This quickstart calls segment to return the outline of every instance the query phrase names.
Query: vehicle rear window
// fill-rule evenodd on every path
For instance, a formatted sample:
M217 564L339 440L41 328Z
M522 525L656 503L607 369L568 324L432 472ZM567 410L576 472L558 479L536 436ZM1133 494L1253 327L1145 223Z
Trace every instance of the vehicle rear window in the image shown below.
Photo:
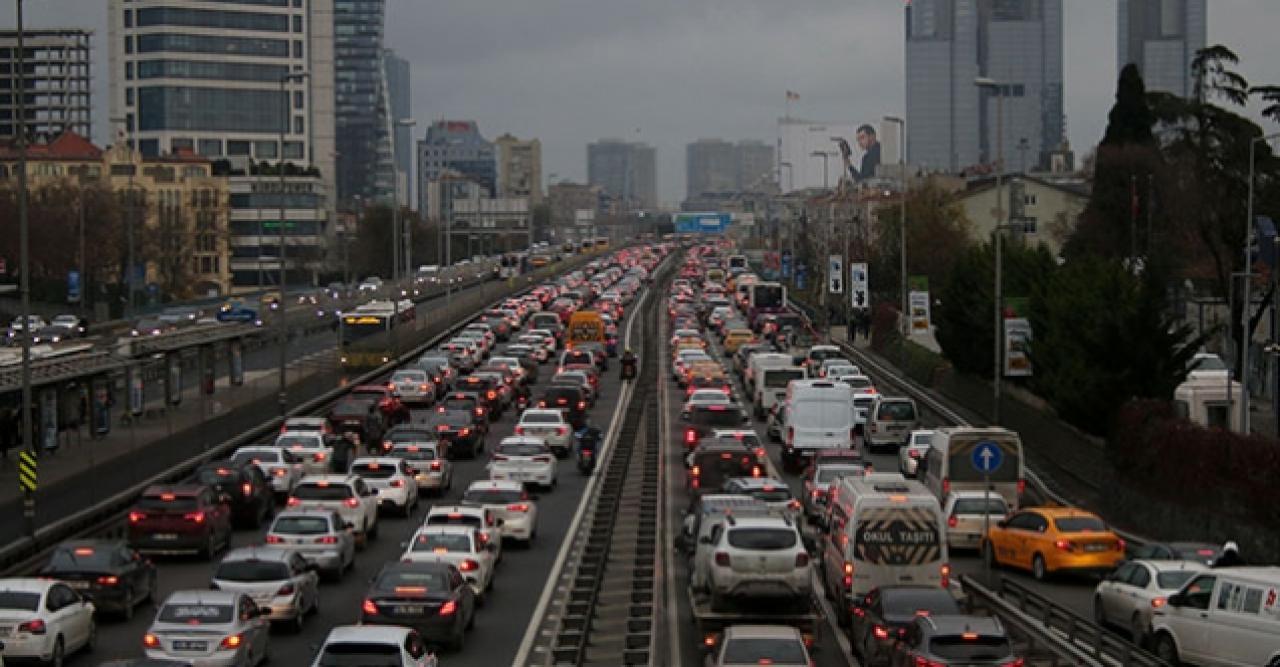
M995 636L981 636L970 639L959 636L940 636L931 639L929 643L930 652L938 657L955 660L995 660L1011 656L1011 647L1007 638Z
M731 546L742 549L761 550L779 550L793 548L798 541L798 537L794 529L771 528L737 528L728 532L728 541Z
M940 588L918 588L904 587L902 588L888 588L883 591L883 605L886 613L897 615L905 615L914 616L917 611L927 611L934 615L957 614L961 613L955 600L948 591Z
M471 552L471 541L468 535L452 533L425 533L419 535L414 539L411 550L415 552L433 552L437 551L454 552Z
M864 468L857 466L846 466L844 467L823 467L818 470L816 482L821 483L828 483L833 481L840 477L845 476L859 475L865 472Z
M757 489L753 490L748 494L764 502L784 502L791 499L791 494L788 489L782 488L767 489Z
M197 509L198 505L196 496L180 495L143 495L137 503L137 507L142 510L159 511L188 511Z
M49 568L57 570L92 570L96 568L107 568L111 566L113 548L77 547L59 547L53 553L50 559Z
M731 664L807 664L804 648L798 640L775 638L735 638L726 645L723 656L723 663Z
M719 406L708 406L706 407L695 407L690 414L689 422L695 426L710 427L722 427L738 425L742 420L742 416L739 410L733 407ZM715 407L722 408L717 410Z
M447 579L444 571L393 571L382 574L375 583L375 588L384 591L394 591L405 588L426 589L421 592L446 590L448 586Z
M442 406L447 411L468 411L474 408L475 403L475 399L465 398L450 398L445 401Z
M321 442L320 438L309 436L300 437L292 436L286 434L278 437L276 442L277 446L289 448L315 448L317 449L321 447Z
M316 517L281 516L276 521L269 532L296 535L308 535L325 534L329 532L329 522L326 518Z
M520 418L521 423L546 424L559 424L563 423L562 416L558 413L527 413Z
M426 430L395 430L385 436L385 439L394 443L413 442L430 442L435 440L433 434Z
M361 643L344 643L327 644L323 650L318 663L322 667L402 667L401 648L395 644Z
M418 461L428 461L437 459L435 449L428 447L420 447L409 445L411 446L397 446L389 453L393 456L407 460Z
M981 498L966 498L957 500L953 510L953 514L958 515L982 515L985 503L987 513L999 516L1007 513L1007 507L1001 498L997 496L993 497L985 500Z
M804 372L799 370L767 370L764 374L764 386L770 388L786 388L790 381L804 379Z
M203 484L215 485L238 484L241 476L239 470L229 467L222 467L218 468L205 468L199 469L194 476Z
M258 451L237 453L232 457L232 461L237 464L252 463L256 464L265 463L280 463L281 453L278 451L273 451L262 450Z
M498 446L497 453L510 456L537 456L546 453L547 449L545 446L539 444L513 443L503 443Z
M334 500L344 500L353 495L352 489L347 484L336 484L325 486L314 484L302 484L296 488L293 495L300 500L317 500L321 501Z
M369 410L370 406L370 402L364 401L347 401L336 404L332 410L332 415L345 416L364 416Z
M1157 573L1157 587L1163 589L1179 589L1197 573L1194 571L1169 571Z
M430 526L443 525L461 525L479 527L483 524L480 516L458 513L460 514L433 514L427 518L426 525Z
M880 405L877 414L877 419L896 421L914 421L916 418L916 411L913 403L903 402L885 402Z
M468 490L463 497L464 502L493 505L512 503L524 500L524 492L516 490Z
M244 560L242 561L224 561L218 567L214 575L215 579L231 581L246 582L279 581L290 578L288 566L284 563L279 561L266 561Z
M397 466L391 464L377 463L360 463L352 466L350 471L354 474L367 479L388 479L394 476L397 472Z
M1103 532L1107 530L1106 525L1100 520L1094 517L1066 517L1053 520L1058 531L1066 533L1079 532Z
M32 592L6 591L0 589L0 609L10 610L33 611L37 611L40 598L40 594Z
M231 605L188 603L190 604L167 604L163 606L158 616L158 620L165 622L184 623L193 625L229 623L234 615L235 607Z

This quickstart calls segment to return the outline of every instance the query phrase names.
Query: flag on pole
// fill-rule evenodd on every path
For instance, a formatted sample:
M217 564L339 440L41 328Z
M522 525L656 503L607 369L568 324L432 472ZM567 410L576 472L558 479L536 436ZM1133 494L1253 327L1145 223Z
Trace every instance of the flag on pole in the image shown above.
M800 95L798 93L788 90L786 92L786 97L787 101L797 101L800 99Z

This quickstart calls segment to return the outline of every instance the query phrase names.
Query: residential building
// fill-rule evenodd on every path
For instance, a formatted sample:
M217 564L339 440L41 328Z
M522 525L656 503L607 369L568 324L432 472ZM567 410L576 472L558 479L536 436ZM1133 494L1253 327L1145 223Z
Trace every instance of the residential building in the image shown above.
M1147 90L1167 92L1188 98L1192 93L1191 64L1196 52L1206 47L1207 33L1207 0L1119 0L1117 8L1117 72L1129 63L1136 64L1143 78Z
M402 206L416 205L413 188L412 170L414 162L412 128L396 121L412 119L411 82L411 67L409 61L396 55L393 50L387 49L384 53L384 65L393 126L393 149Z
M529 248L531 238L531 211L528 198L521 197L507 198L483 198L475 195L479 192L473 189L471 196L454 200L452 204L452 218L448 229L454 241L465 238L465 257L479 254L486 255Z
M905 5L906 43L906 90L907 162L932 170L957 172L977 166L994 164L997 158L997 97L1003 97L1003 136L1006 166L1016 156L1014 148L1024 141L1030 150L1030 164L1042 164L1064 137L1063 30L1063 0L915 0ZM978 77L992 78L1002 85L996 90L975 85Z
M55 186L78 194L81 187L102 186L120 198L128 221L137 226L136 290L155 283L166 295L181 298L225 294L230 287L227 181L214 173L211 161L186 149L165 156L143 156L122 142L103 150L79 134L66 131L50 142L28 145L27 153L28 186L33 193ZM11 143L0 146L0 180L16 180L17 151ZM85 278L95 283L119 281L126 272L120 265ZM63 197L58 202L74 207L80 196Z
M30 91L23 100L28 141L51 141L67 130L84 137L91 137L91 112L90 61L92 32L78 29L24 30L24 89ZM17 32L0 30L0 89L6 92L0 96L0 141L7 141L17 136L17 96L10 93L18 89L17 46Z
M531 206L536 206L542 202L543 196L542 189L541 144L538 139L523 141L508 133L495 140L497 179L496 195L500 197L521 197L528 198Z
M332 0L334 8L334 28L335 124L337 144L337 202L340 208L351 208L358 196L364 201L392 202L396 195L395 168L392 143L392 130L395 119L392 115L385 69L384 33L386 0Z
M657 207L656 177L656 150L645 143L631 143L616 139L604 139L588 145L588 183L601 187L605 194L617 200L619 207L627 210L637 208L652 209Z
M993 213L997 208L997 202L1003 200L1010 227L1006 237L1022 241L1030 245L1044 244L1057 256L1088 202L1089 194L1085 187L1060 184L1034 176L1022 174L1009 174L1004 178L998 196L994 177L990 177L970 182L967 188L953 195L955 201L960 205L971 224L969 229L974 242L981 243L988 240L997 223Z
M738 190L738 156L734 144L720 139L699 139L686 145L686 198L691 199L704 194L728 192Z
M335 187L334 0L309 0L305 3L280 0L221 0L211 3L194 3L187 0L108 0L110 116L125 121L112 129L149 157L190 152L209 158L236 158L275 162L281 159L317 167L330 193Z
M776 174L777 168L774 147L765 142L756 140L742 140L735 145L736 161L736 190L752 192L773 191L777 188Z
M284 227L284 244L287 282L291 286L316 284L316 276L323 268L330 232L327 213L329 206L325 182L318 173L287 173L283 180L274 172L256 173L249 169L233 167L227 174L230 196L231 280L236 291L249 291L279 284L281 246L280 237L282 220Z
M452 171L475 181L491 195L496 191L497 174L495 146L480 134L477 123L469 120L439 120L430 125L417 145L419 201L419 211L430 211L427 183L440 179L443 172Z

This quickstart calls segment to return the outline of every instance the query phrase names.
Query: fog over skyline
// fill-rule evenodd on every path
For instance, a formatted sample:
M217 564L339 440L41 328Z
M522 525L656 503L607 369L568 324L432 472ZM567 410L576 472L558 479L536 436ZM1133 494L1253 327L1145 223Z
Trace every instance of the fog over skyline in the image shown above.
M582 182L586 180L586 143L610 136L656 146L659 200L672 206L684 197L684 145L699 138L776 140L776 119L785 113L784 91L793 90L802 97L791 105L791 115L811 120L878 123L883 115L904 115L903 2L896 0L806 0L797 4L765 0L540 0L475 0L444 2L389 0L386 45L411 62L416 141L433 119L474 119L489 140L506 132L543 142L543 175ZM1113 96L1116 74L1116 0L1064 0L1067 134L1079 162L1102 137ZM1208 43L1228 45L1242 57L1239 71L1255 85L1280 83L1280 72L1270 65L1269 34L1280 22L1280 3L1273 0L1210 0ZM107 143L106 0L25 0L26 22L30 28L71 27L94 29L94 140ZM13 2L0 4L0 27L14 27ZM1264 130L1280 129L1267 121Z

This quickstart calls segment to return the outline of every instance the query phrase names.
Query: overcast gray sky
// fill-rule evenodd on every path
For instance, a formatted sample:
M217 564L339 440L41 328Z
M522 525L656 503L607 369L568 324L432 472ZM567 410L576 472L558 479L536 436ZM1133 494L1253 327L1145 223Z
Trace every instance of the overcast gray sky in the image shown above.
M784 111L784 91L800 93L791 114L815 120L863 122L903 113L903 1L897 0L389 0L386 44L412 63L414 116L419 120L418 137L431 119L474 118L489 139L505 132L542 139L545 175L584 181L587 143L606 136L646 141L658 147L659 199L672 204L684 196L684 144L701 137L776 139L775 121ZM1072 145L1081 157L1100 139L1112 99L1116 69L1115 0L1066 0L1066 123ZM1280 23L1280 0L1209 0L1209 43L1226 43L1242 57L1241 72L1254 83L1280 83L1280 71L1272 65L1274 30ZM106 139L106 0L26 0L28 24L34 27L89 27L99 32L95 66L96 140ZM12 2L0 0L0 26L14 26Z

